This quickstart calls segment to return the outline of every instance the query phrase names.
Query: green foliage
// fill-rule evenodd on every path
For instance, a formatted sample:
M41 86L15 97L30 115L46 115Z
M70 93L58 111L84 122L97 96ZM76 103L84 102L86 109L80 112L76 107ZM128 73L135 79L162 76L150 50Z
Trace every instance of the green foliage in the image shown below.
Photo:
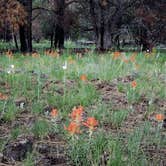
M111 124L112 122L113 126L118 127L120 127L123 121L125 121L126 117L127 119L128 113L130 111L126 110L116 110L112 112L111 117Z
M11 133L11 137L12 139L16 139L21 133L21 131L20 127L15 127L17 128L12 129Z
M23 166L34 166L35 165L34 158L34 154L32 153L28 153L26 158L23 162Z
M37 137L41 137L41 138L47 135L50 131L50 126L48 122L44 120L37 120L34 124L32 128L32 133Z
M110 154L109 157L108 161L108 165L115 166L121 166L126 164L125 160L124 149L121 142L120 142L118 138L113 138L111 135L108 140L108 149Z
M95 137L89 138L88 139L85 137L79 137L79 139L69 140L72 142L69 142L69 156L71 159L74 165L83 165L88 166L93 165L97 165L101 162L101 158L103 154L107 144L107 139L104 133L100 132L97 134L93 136Z
M15 119L18 109L16 108L15 103L9 102L5 105L4 109L3 116L4 121L11 121Z

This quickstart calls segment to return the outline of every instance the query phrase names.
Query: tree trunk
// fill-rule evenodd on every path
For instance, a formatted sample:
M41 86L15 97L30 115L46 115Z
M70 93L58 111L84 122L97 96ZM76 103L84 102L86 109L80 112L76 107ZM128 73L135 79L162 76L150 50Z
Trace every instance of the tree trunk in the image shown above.
M20 50L23 52L32 52L32 0L19 0L20 3L24 6L26 11L27 11L27 21L26 25L22 26L20 26L20 31L19 29L20 36L20 40L21 46Z
M111 48L112 44L111 37L111 33L109 23L108 14L109 8L108 4L104 4L104 7L102 3L101 5L99 0L98 1L94 0L90 0L90 11L93 22L93 25L95 30L96 40L96 45L97 49L102 50L107 50Z
M59 48L60 49L64 48L64 15L65 5L65 1L63 0L57 0L55 3L56 6L58 10L56 18L57 18L56 22L55 35L54 44L55 48Z
M147 50L151 51L151 46L150 48L151 45L148 38L148 34L146 33L148 33L146 29L143 27L141 27L140 34L140 43L142 47L142 51L149 51Z
M50 36L51 46L51 50L53 48L53 44L54 36L54 32L52 32Z
M27 36L28 48L28 52L32 52L32 0L27 0L27 11L28 15L27 22Z
M61 26L57 25L55 29L55 38L54 42L55 48L59 48L60 49L64 48L64 30Z
M27 52L27 48L29 48L27 46L25 32L25 26L20 26L19 28L20 42L20 48L21 52Z
M17 41L17 38L15 34L13 34L13 37L16 49L18 52L19 49Z

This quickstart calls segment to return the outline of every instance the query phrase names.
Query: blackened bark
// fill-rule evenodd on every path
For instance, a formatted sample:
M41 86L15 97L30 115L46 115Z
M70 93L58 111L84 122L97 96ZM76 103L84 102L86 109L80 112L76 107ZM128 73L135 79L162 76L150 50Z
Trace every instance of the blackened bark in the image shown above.
M96 15L95 12L95 6L93 0L91 0L89 1L90 7L90 12L93 24L95 30L96 40L96 42L99 36L98 35L99 33L97 24L97 20L95 16Z
M64 15L65 5L65 1L63 0L57 0L56 5L58 9L57 14L57 21L55 30L55 34L54 45L56 49L58 47L60 49L64 48L64 36L65 38L64 31Z
M55 39L54 44L56 49L58 47L60 49L64 48L64 30L61 26L57 25L55 29Z
M20 26L20 31L19 29L20 36L20 40L21 46L20 50L23 52L32 52L32 0L19 0L20 3L24 6L27 13L27 18L26 22L27 21L25 25L24 26Z
M147 30L143 27L141 27L140 39L140 43L142 46L142 51L147 51L147 50L151 51L151 49L150 45L151 45L148 38Z
M105 46L104 39L104 33L105 29L104 25L105 27L104 22L104 17L103 8L101 8L101 18L100 22L101 20L100 25L101 25L100 30L100 50L104 50L105 48L105 47L104 44Z
M13 36L16 49L18 52L19 49L17 41L17 38L15 34Z
M53 44L54 36L54 32L52 32L50 36L51 46L51 48L53 48Z
M32 52L32 0L27 0L27 10L28 16L27 21L28 19L27 26L27 36L28 48L28 52Z
M90 11L93 22L94 30L95 28L96 46L98 50L107 50L111 48L112 43L111 36L111 32L108 18L109 10L109 4L107 3L101 4L101 2L97 0L91 0L89 1L90 7Z
M27 48L29 48L27 46L25 32L25 26L20 26L19 29L20 43L20 48L21 52L27 52Z

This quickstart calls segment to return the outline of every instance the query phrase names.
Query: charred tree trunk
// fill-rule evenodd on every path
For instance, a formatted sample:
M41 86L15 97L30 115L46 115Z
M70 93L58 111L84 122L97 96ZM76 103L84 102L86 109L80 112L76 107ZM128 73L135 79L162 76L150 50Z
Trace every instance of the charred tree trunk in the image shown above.
M151 45L148 38L147 30L143 27L141 27L140 39L140 43L142 47L142 51L149 51L147 50L151 51L151 46L150 48Z
M65 1L63 0L57 0L56 3L56 5L58 9L56 18L57 18L56 22L55 35L54 44L55 48L59 48L60 49L64 48L64 15L65 5Z
M18 52L19 49L17 41L17 38L15 34L14 33L13 37L16 49Z
M64 48L64 30L61 26L57 25L55 29L55 38L54 42L55 48L59 48L60 49Z
M28 16L27 21L28 19L27 24L27 38L28 48L28 52L32 52L32 0L27 0L27 10Z
M20 50L23 52L32 52L32 0L19 0L20 3L24 6L27 13L27 20L26 25L22 26L20 26L19 35L20 33L20 42L21 46Z
M50 36L51 46L51 50L53 48L53 44L54 36L54 32L52 32Z
M103 50L101 51L110 49L112 45L111 36L111 32L110 28L108 15L109 11L109 5L105 0L104 2L99 0L90 0L90 11L93 22L94 27L96 36L96 45L97 49L101 50Z
M104 44L104 35L105 31L105 27L104 23L105 25L104 19L104 15L103 8L102 7L100 11L101 13L100 27L100 50L104 50L105 49L104 46L105 42Z
M27 46L25 32L25 26L20 26L19 29L20 43L20 48L21 52L27 52L27 48L29 48Z

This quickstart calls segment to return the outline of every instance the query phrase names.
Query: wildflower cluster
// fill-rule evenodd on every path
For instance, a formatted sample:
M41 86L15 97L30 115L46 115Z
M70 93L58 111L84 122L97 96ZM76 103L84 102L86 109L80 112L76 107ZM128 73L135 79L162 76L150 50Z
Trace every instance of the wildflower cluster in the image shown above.
M69 56L68 58L68 62L70 65L75 63L75 60L71 57L73 56Z
M85 126L86 127L89 129L89 135L90 137L97 126L98 125L98 121L93 117L88 117L86 121L84 121L83 116L84 112L84 108L81 106L77 106L79 107L75 107L72 109L72 113L68 116L71 118L71 121L69 125L67 126L69 127L64 126L64 129L68 131L72 136L75 134L80 134L81 132L81 127Z
M50 113L50 114L52 118L56 118L58 115L58 110L54 108L53 108Z
M81 81L86 82L88 80L86 75L84 74L83 73L80 77L80 79Z
M8 96L0 92L0 100L7 100L8 98Z
M137 82L136 81L132 81L131 84L131 85L134 90L137 86Z
M33 52L32 55L32 57L36 58L40 57L40 54L36 52Z
M119 59L123 61L124 63L128 63L131 62L134 66L137 71L139 68L139 64L137 64L136 60L137 52L134 52L129 58L127 57L125 52L122 53L117 51L113 53L113 59L115 60Z
M6 52L6 56L10 58L14 57L13 56L13 52L10 50L9 50Z
M165 115L160 113L155 115L155 119L159 122L161 122L165 119Z
M59 57L60 55L59 51L55 51L50 49L48 51L47 49L44 53L45 55L53 57Z

